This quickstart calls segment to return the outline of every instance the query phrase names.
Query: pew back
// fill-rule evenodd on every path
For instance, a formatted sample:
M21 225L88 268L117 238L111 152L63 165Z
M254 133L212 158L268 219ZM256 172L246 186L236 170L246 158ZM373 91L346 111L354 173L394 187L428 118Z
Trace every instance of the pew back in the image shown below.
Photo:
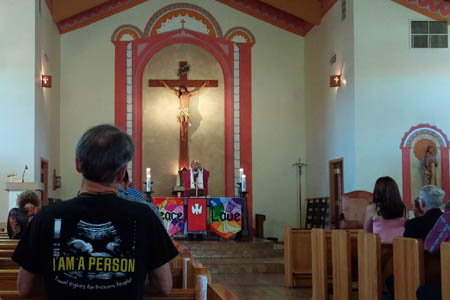
M404 300L415 299L417 288L424 283L424 271L423 248L423 241L409 238L395 238L393 242L394 268L394 279L395 299L400 300Z
M351 238L349 232L342 230L333 230L331 234L332 242L332 263L333 285L333 299L347 300L351 299L352 293L352 259Z
M328 277L327 258L328 254L327 252L326 233L324 229L313 228L311 231L311 248L312 254L311 258L312 266L312 298L316 300L328 300Z
M358 274L359 296L359 300L364 300L381 299L382 288L381 271L381 244L379 236L371 233L363 232L358 232Z
M442 295L442 299L450 299L450 283L449 285L450 279L450 244L449 242L445 242L443 243L442 243L440 248L441 268L441 275Z

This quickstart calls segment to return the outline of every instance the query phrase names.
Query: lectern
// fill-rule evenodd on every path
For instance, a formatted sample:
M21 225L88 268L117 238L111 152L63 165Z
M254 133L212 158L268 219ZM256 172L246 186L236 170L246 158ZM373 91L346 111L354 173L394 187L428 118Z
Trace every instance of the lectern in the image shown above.
M22 192L26 190L32 190L38 193L38 195L41 195L41 200L42 198L41 192L44 190L44 184L40 182L6 182L6 186L5 190L8 191L8 211L17 206L16 204L17 196Z

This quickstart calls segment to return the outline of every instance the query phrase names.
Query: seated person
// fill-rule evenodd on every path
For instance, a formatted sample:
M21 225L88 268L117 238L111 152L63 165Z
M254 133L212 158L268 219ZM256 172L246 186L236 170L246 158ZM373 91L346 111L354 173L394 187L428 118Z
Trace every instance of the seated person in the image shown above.
M405 224L405 231L403 235L404 237L415 238L425 240L427 235L438 219L442 214L440 207L442 205L443 199L445 194L443 190L436 186L431 185L427 185L422 187L419 193L418 203L423 214L422 216L415 217L414 219L408 220Z
M11 209L8 216L7 229L8 234L9 238L14 239L20 239L23 233L27 227L29 223L35 214L39 211L40 203L39 197L34 191L28 190L18 195L17 202L18 207Z
M380 235L381 242L392 242L394 237L402 236L404 229L404 225L406 220L404 216L406 210L401 198L396 182L391 177L380 177L376 182L373 194L373 202L367 206L364 227L365 231L374 233Z
M119 184L118 191L118 195L119 197L127 200L132 201L140 202L150 207L151 209L156 215L162 224L164 224L162 218L158 209L154 204L145 200L143 194L138 190L136 188L132 187L131 183L129 179L128 171L125 171L125 176L124 176L121 184Z
M203 169L199 161L191 160L191 168L189 171L182 173L183 179L183 184L185 188L184 195L186 197L192 196L196 196L195 191L196 193L196 187L198 192L198 196L208 196L208 186L209 172L205 169Z
M17 290L20 298L59 299L143 299L145 282L148 274L150 281L149 291L168 295L172 289L172 277L169 263L178 253L164 228L149 207L142 203L126 200L118 197L118 185L122 182L128 163L132 160L134 149L132 137L112 125L97 125L85 132L77 143L75 151L75 168L82 176L80 192L75 198L43 207L36 215L25 231L11 258L21 267L17 277Z
M429 232L425 239L424 248L432 254L438 253L441 243L450 241L450 234L449 230L450 218L450 212L446 212L438 217L437 221ZM431 299L435 300L442 299L441 290L441 286L438 284L426 284L418 288L416 295L418 300L426 300ZM444 197L445 192L435 186L431 186L439 190L435 191L439 197Z

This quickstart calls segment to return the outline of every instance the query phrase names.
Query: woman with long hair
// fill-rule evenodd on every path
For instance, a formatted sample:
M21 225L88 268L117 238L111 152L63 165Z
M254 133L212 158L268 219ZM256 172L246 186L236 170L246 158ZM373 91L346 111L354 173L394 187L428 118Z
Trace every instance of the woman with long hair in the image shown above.
M379 234L381 238L381 242L392 242L393 238L398 236L402 236L404 231L404 225L406 221L405 216L406 209L404 204L402 201L398 187L395 181L390 177L387 176L378 178L375 185L373 195L373 202L367 206L364 227L365 231Z

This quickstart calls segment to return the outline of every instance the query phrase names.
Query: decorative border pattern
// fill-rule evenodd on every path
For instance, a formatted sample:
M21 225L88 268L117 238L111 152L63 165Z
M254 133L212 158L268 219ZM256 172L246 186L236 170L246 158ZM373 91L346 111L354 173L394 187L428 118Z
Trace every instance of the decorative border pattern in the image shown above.
M113 0L108 2L66 19L57 23L57 26L61 34L69 32L88 25L93 23L97 21L108 17L142 3L149 0Z
M215 0L221 3L231 7L290 32L304 37L314 25L311 24L299 18L256 0ZM56 23L59 31L62 34L78 29L142 3L149 0L113 0ZM168 12L178 9L184 9L198 12L206 18L212 25L217 37L223 37L221 28L217 21L209 12L198 6L187 3L176 3L165 7L154 14L147 24L145 29L145 33L148 37L152 27L159 18ZM322 4L322 16L338 1L336 0L319 0ZM442 0L435 0L441 2L439 9L443 14L448 15L448 5ZM435 5L432 0L419 0L422 6L424 2L429 3L432 11L436 9ZM402 4L405 2L417 2L417 0L392 0ZM51 12L52 10L52 4L50 0L45 0Z
M232 41L235 36L240 35L244 37L248 43L254 44L256 41L254 35L247 29L243 27L234 27L230 29L225 33L225 38Z
M153 28L158 24L160 24L174 15L170 14L173 11L183 11L187 13L190 11L199 14L204 17L203 20L206 21L205 25L208 25L209 23L213 30L210 31L215 33L214 37L223 38L222 30L219 24L215 18L206 10L198 6L192 4L186 3L178 3L169 5L162 8L152 15L145 27L144 32L145 36L152 36Z
M117 28L113 33L111 37L111 41L120 41L123 35L127 34L131 34L134 38L135 39L139 39L144 37L143 33L139 28L135 26L130 24L125 24L127 25L122 25Z
M450 3L443 0L391 0L401 5L411 9L417 12L439 21L445 21L450 24Z
M313 27L313 25L299 18L275 8L265 3L254 0L215 0L225 5L229 6L242 12L257 18L278 27L300 36L305 36L308 31Z
M158 34L157 31L161 27L164 22L180 15L186 15L195 19L205 25L209 31L209 35L216 38L216 34L214 26L205 16L200 13L196 11L183 9L177 9L179 10L174 10L167 13L159 18L152 26L148 35L146 36L154 36ZM147 27L146 25L146 29L147 31Z
M403 200L408 208L408 209L412 209L411 196L411 155L412 147L411 147L413 140L421 134L429 134L437 138L441 145L440 149L441 153L441 182L442 188L445 192L445 201L450 200L450 186L449 155L450 143L445 133L434 125L423 123L412 127L404 134L401 140L400 147L402 154L402 174L403 196Z

